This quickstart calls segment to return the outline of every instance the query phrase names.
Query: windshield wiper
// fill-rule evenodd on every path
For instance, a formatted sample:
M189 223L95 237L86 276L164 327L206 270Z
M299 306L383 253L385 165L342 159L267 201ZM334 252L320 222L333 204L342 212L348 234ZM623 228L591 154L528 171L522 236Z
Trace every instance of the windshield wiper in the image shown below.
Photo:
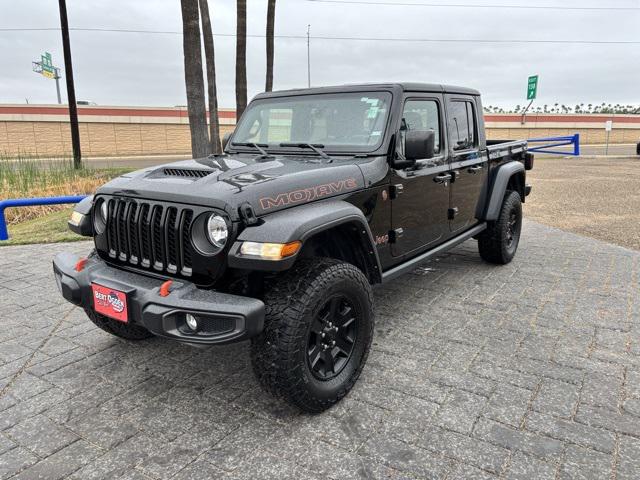
M301 142L303 143L280 143L280 147L288 147L307 148L312 150L319 155L325 159L332 160L330 156L320 149L325 147L323 144L315 144L307 143Z
M241 146L250 147L255 149L259 151L261 155L261 158L268 158L273 157L262 147L268 147L268 144L263 144L251 142L232 142L232 146Z

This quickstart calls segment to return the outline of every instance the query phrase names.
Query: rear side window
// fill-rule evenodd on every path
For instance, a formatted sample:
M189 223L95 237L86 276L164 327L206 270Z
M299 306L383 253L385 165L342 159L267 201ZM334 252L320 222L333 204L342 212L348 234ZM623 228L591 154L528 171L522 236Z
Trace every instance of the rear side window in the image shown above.
M476 121L474 108L472 102L466 101L452 101L449 106L449 115L450 119L449 126L449 139L454 151L469 149L476 146Z

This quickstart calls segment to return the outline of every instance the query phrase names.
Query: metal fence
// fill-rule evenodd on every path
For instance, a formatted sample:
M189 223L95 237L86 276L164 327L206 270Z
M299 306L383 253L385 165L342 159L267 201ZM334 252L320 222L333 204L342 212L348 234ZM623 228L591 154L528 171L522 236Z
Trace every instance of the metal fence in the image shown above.
M0 200L0 241L4 241L9 239L5 214L6 208L38 206L64 204L75 204L87 197L83 195L84 196L71 196L49 197L30 198L14 199Z

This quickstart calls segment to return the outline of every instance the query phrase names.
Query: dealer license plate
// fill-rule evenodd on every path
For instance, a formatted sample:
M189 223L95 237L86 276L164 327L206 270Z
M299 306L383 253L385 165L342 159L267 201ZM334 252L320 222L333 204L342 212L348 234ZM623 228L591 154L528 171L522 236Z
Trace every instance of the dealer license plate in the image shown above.
M127 302L127 297L126 293L117 290L93 283L92 285L94 309L98 313L124 323L128 323Z

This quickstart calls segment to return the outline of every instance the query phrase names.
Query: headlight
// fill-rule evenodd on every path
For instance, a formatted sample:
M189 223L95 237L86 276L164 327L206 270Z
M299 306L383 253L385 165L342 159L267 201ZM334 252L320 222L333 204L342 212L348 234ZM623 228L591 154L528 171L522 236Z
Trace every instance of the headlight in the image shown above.
M103 200L100 206L100 213L102 222L106 224L107 223L108 213L108 202Z
M211 243L211 244L220 249L224 247L228 238L228 229L227 224L224 218L216 214L212 214L209 218L206 224L206 231L208 239Z
M99 199L94 210L93 221L94 229L96 233L101 234L105 231L108 219L108 200Z

